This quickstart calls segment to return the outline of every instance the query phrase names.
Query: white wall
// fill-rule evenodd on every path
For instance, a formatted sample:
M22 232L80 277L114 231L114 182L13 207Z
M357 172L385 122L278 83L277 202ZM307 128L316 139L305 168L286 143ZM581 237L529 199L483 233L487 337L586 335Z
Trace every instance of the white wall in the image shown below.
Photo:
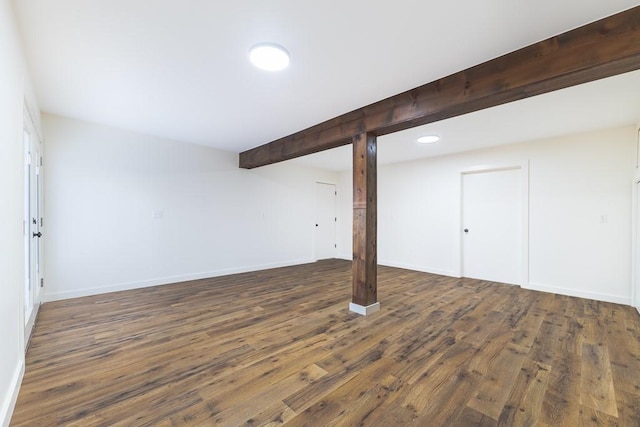
M337 235L338 257L347 260L353 260L353 174L351 170L339 173L338 180L338 186L340 189L337 196Z
M238 155L200 146L175 142L50 115L43 115L43 128L47 143L47 160L45 168L47 223L47 237L45 241L45 260L48 267L45 290L47 300L59 299L238 272L314 261L314 181L336 182L338 174L287 164L280 164L249 171L238 169Z
M480 166L504 166L530 163L529 218L529 288L628 304L631 300L631 187L635 165L635 135L634 126L482 150L437 158L378 167L378 263L453 276L460 275L460 248L461 171ZM347 245L351 238L350 223L351 197L345 190L351 188L351 172L345 172L339 177L343 195L340 199L340 216L348 220L340 230L341 256L349 259L351 255ZM601 215L607 215L607 223L601 223Z
M10 4L8 0L0 0L0 183L0 425L8 425L24 368L24 324L23 320L24 252L22 228L24 191L23 186L23 143L22 138L24 101L28 98L32 111L36 113L34 119L38 122L38 108L32 93Z

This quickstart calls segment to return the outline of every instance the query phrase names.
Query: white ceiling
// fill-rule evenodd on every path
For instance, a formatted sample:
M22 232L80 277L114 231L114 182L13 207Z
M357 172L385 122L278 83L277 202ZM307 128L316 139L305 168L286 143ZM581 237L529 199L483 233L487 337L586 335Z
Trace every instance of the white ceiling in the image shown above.
M463 0L455 2L419 0L374 1L222 0L13 0L38 98L43 111L185 142L197 143L236 152L261 145L349 111L469 67L549 37L640 4L631 0ZM593 127L598 116L605 125L640 116L637 99L623 98L633 90L624 84L638 85L638 75L622 76L612 89L569 89L580 91L566 99L559 92L427 126L444 137L436 147L415 147L413 130L380 138L380 159L406 160L429 150L443 155L454 144L457 150L474 148L480 139L493 145L514 139L522 140ZM287 47L293 57L290 68L280 73L267 73L251 67L247 50L258 42L275 42ZM597 111L578 99L594 100L607 106ZM569 114L561 119L549 109L550 104ZM300 162L324 161L320 153ZM338 149L336 158L346 158Z
M482 148L554 137L571 134L640 123L640 71L620 75L472 113L387 135L378 138L378 165L439 156ZM292 160L289 162L339 171L352 169L352 147L349 145ZM427 145L416 143L417 138L424 135L437 135L442 138L438 143Z

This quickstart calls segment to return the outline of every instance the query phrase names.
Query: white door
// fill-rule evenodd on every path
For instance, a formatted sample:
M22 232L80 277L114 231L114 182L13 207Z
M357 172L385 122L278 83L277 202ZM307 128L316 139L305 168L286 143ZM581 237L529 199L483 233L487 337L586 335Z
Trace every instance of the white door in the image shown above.
M31 135L28 129L25 128L23 135L25 165L24 176L24 213L23 226L25 249L24 260L25 258L25 274L24 289L23 293L24 297L24 318L25 324L28 324L33 314L33 283L35 279L33 277L34 272L32 266L33 240L31 234L31 205L32 201L31 194L31 189L33 158L31 151Z
M337 250L336 245L336 186L332 184L320 183L316 183L316 212L315 235L316 259L322 259L335 258Z
M24 178L24 220L25 262L24 305L25 339L25 344L27 343L32 330L40 301L40 293L42 258L41 232L42 220L42 173L41 169L42 159L38 141L29 119L25 119L25 126L23 137L25 165Z
M40 298L41 284L42 276L41 271L42 261L42 227L43 223L42 210L43 193L42 182L42 155L37 145L35 142L32 146L33 160L34 164L32 168L32 188L30 189L31 197L31 227L32 251L30 263L35 280L33 288L33 300L34 304L40 304Z
M463 208L462 212L463 276L473 278L511 284L520 284L521 269L521 224L520 169L500 170L463 174Z

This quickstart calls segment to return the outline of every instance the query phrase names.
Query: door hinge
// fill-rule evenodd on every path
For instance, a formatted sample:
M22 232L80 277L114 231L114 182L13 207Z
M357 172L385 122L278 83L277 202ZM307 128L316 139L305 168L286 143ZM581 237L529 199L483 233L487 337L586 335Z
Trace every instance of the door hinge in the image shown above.
M43 288L44 286L44 280L42 277L40 280L40 287Z
M334 248L337 248L337 244L334 244Z
M334 217L334 222L337 222L337 217Z

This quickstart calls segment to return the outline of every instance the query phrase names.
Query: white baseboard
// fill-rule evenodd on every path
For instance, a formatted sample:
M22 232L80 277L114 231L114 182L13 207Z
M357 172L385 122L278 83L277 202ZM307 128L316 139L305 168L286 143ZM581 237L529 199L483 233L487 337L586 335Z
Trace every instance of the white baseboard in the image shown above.
M378 311L380 311L380 304L381 303L377 302L368 306L362 306L358 304L352 302L350 303L349 304L349 310L358 314L365 316L372 314Z
M525 286L522 287L526 289L534 290L559 294L607 302L616 303L626 305L631 305L632 302L630 297L596 292L592 292L580 290L559 287L550 285L546 285L532 282L530 282Z
M390 267L400 268L415 271L445 276L451 277L460 278L460 275L453 271L448 270L444 270L430 267L420 266L409 264L383 260L379 260L377 264Z
M241 267L214 271L182 275L172 276L141 281L123 283L91 288L87 288L69 291L46 293L43 299L47 302L101 294L120 291L170 284L187 281L203 279L256 271L305 264L315 262L312 258L288 262L264 264L245 267Z
M0 407L0 425L3 427L8 427L16 404L20 388L24 374L24 361L20 360L16 368L6 393L5 398Z

